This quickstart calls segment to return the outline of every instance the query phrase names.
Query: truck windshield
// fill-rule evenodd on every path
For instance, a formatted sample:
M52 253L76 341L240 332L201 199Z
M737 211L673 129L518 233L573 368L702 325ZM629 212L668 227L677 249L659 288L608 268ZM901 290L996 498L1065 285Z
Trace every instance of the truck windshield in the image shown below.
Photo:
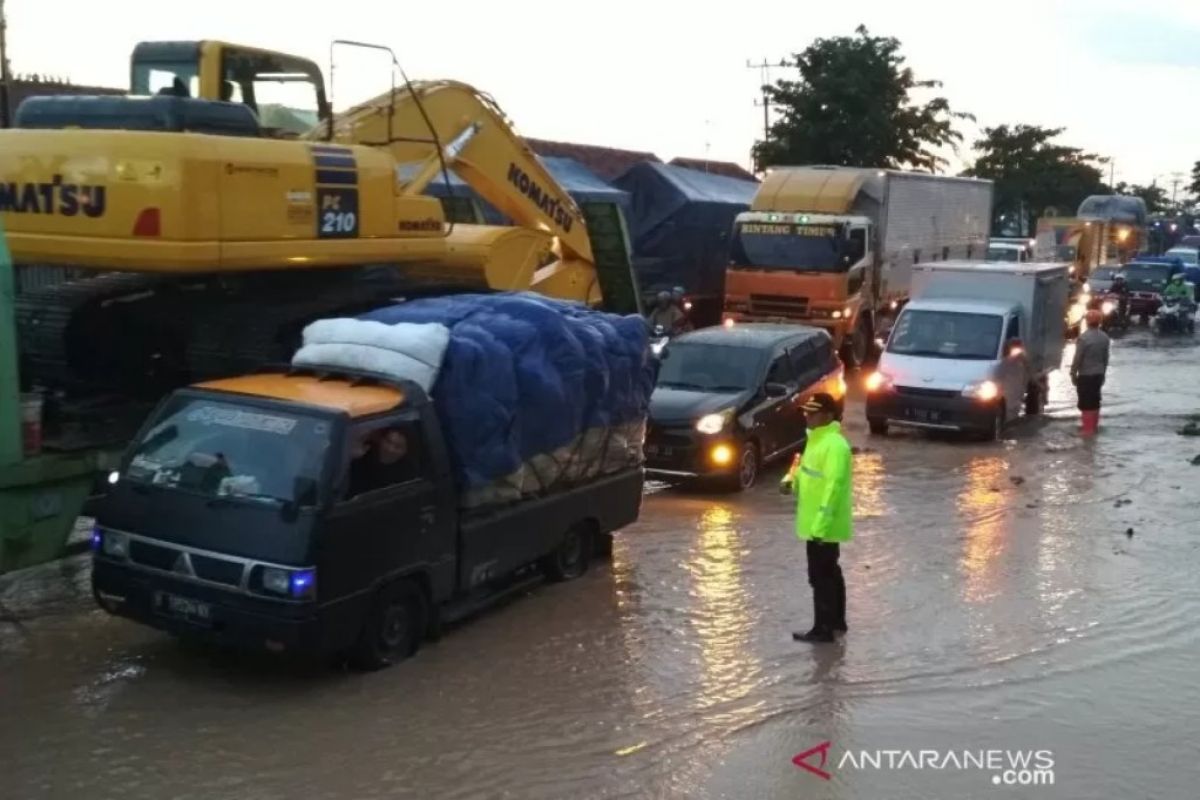
M901 315L890 338L887 351L900 355L957 359L993 359L997 357L1003 319L1000 315L907 309Z
M757 385L762 368L763 354L760 350L735 346L680 342L668 345L666 355L661 364L656 386L661 387L721 392L737 392Z
M269 503L316 501L316 496L296 497L298 491L310 492L318 486L331 437L330 421L318 417L239 405L193 396L176 396L163 407L137 445L121 480L209 496Z
M746 222L737 226L731 249L731 259L735 266L803 271L840 272L851 266L843 257L847 254L847 244L843 237L841 225L807 225L803 224Z
M1130 290L1137 291L1157 292L1163 289L1170 275L1171 269L1170 265L1128 264L1124 269L1127 285Z

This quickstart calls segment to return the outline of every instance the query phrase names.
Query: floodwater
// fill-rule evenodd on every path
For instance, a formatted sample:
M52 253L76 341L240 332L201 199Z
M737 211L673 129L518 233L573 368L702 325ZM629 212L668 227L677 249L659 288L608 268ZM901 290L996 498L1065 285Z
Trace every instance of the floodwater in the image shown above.
M1166 343L1136 331L1116 343L1100 437L1081 441L1069 383L1057 373L1046 419L1018 424L1001 444L967 443L899 432L884 440L867 436L858 403L846 415L856 456L857 534L843 550L851 631L836 645L812 647L789 638L812 621L803 550L790 534L790 500L776 493L773 473L746 495L709 495L651 486L638 524L619 536L612 564L595 567L579 581L541 588L456 628L409 663L369 675L282 666L274 660L191 647L93 609L84 558L10 577L0 587L0 790L10 798L528 798L1195 798L1200 769L1200 493L1200 440L1177 435L1189 414L1200 412L1200 346L1191 340ZM1053 785L1007 786L997 780L1049 781L1048 773L1009 774L965 761L974 757L1005 759L1034 751L1051 760ZM830 778L793 764L794 755L829 744L803 761ZM874 751L915 751L909 762Z

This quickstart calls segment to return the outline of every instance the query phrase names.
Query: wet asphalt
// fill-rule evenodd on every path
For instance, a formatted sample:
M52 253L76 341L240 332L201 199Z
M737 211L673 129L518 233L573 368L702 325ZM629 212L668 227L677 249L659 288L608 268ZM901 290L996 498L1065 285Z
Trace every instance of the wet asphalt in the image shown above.
M791 501L775 491L778 468L742 495L717 495L650 484L639 523L619 534L613 558L572 583L541 587L455 628L412 661L375 674L346 673L185 644L98 611L91 602L86 556L0 578L0 796L8 798L496 798L1195 798L1200 774L1200 469L1200 439L1178 435L1190 414L1200 414L1200 343L1134 331L1115 342L1100 436L1081 440L1071 386L1056 372L1045 417L1016 424L1000 443L984 444L898 431L884 440L867 435L860 401L849 405L846 422L856 455L856 537L843 548L851 632L835 646L795 644L789 634L812 622L802 546L791 536ZM994 781L1051 778L946 764L947 753L1040 751L1052 759L1053 785L1021 786ZM875 769L846 759L864 751L931 751L928 765Z

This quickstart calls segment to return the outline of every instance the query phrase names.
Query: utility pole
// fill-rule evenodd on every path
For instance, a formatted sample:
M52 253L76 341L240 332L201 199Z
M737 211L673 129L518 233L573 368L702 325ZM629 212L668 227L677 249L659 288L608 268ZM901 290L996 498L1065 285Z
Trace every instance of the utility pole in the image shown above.
M763 108L763 141L767 141L769 137L770 119L770 104L769 95L767 90L770 84L770 70L777 68L785 68L789 66L786 59L780 59L777 64L770 63L764 58L761 62L756 64L747 59L746 68L751 69L759 69L761 78L762 96L761 101L755 99L754 106Z
M10 72L6 46L7 23L4 5L4 0L0 0L0 127L5 128L10 127L11 122L10 99Z

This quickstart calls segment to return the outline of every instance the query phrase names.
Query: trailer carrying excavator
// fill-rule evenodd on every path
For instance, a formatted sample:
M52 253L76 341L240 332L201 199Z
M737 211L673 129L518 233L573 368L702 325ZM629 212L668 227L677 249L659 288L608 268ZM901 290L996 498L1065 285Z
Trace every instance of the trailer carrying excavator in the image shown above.
M616 205L577 205L517 134L493 98L461 82L408 80L340 114L333 114L320 68L307 58L213 41L141 43L133 50L129 96L28 98L16 112L16 128L0 131L0 214L17 268L68 267L88 275L18 294L16 313L23 385L40 387L63 400L115 395L149 400L185 383L233 374L290 356L305 325L318 317L358 313L399 298L463 290L528 290L627 313L638 311L624 224ZM430 181L452 170L515 223L508 227L448 223L439 200L422 194Z

